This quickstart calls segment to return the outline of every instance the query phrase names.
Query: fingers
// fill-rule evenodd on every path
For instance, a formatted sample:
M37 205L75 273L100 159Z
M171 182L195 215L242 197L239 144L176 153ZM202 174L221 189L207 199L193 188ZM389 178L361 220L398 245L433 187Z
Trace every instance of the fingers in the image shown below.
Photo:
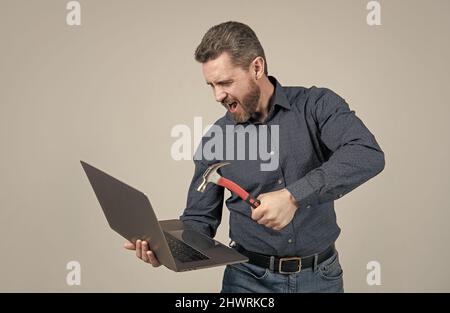
M282 229L278 224L273 224L269 227L272 228L274 230L278 231Z
M141 252L141 257L143 261L147 263L149 262L149 258L147 254L148 250L149 250L148 247L148 243L146 241L142 241L141 245L142 249Z
M273 228L277 226L277 224L275 222L271 221L266 221L262 222L264 221L259 222L258 220L258 223L267 227L270 228L275 229Z
M251 207L251 218L256 221L260 220L263 216L265 212L264 207L261 202L257 208L255 208ZM263 195L259 195L257 198L257 200L261 201L263 197L261 196Z
M146 253L150 263L153 267L157 267L161 265L152 251L147 251Z
M136 256L140 259L141 259L141 255L142 251L141 250L142 247L141 242L142 244L141 240L138 239L136 242Z
M279 231L283 229L286 225L285 224L275 223L270 223L267 225L266 226L274 230Z
M161 265L153 251L150 250L150 247L147 241L139 240L138 239L134 245L130 242L125 242L124 247L130 250L136 250L136 257L137 257L143 261L150 264L154 267L157 267Z
M259 220L256 222L259 224L264 225L264 226L272 229L278 231L282 229L287 225L283 223L279 221L278 221L274 218L268 218L265 216L264 216Z
M260 220L264 215L265 211L261 204L260 206L255 209L252 210L251 218L256 221Z
M267 213L263 215L257 220L256 221L257 223L271 228L277 224L277 220L276 216L272 216L274 215L270 212L267 212Z

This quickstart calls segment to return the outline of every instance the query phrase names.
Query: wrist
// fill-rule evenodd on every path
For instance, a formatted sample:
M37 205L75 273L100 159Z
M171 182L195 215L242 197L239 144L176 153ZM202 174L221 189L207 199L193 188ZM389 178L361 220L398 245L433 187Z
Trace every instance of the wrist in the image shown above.
M298 204L296 200L289 190L287 188L283 188L285 189L283 190L288 198L290 203L294 205L297 209L298 208Z

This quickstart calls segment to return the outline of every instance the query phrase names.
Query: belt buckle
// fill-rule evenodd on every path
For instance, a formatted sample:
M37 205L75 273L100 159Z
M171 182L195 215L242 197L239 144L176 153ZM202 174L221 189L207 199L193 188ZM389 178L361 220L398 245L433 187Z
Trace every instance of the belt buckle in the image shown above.
M279 259L279 273L284 274L288 274L297 273L301 271L301 258L299 257L284 257ZM282 271L282 263L285 261L289 261L291 260L298 260L298 268L296 271L292 272L288 272Z

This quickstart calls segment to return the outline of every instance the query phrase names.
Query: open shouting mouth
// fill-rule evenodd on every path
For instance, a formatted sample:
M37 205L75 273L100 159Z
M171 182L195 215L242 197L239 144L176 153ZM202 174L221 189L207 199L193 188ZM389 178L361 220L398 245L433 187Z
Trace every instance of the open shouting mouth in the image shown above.
M231 113L235 113L237 110L238 104L235 100L235 102L232 102L225 105L229 112L230 111Z

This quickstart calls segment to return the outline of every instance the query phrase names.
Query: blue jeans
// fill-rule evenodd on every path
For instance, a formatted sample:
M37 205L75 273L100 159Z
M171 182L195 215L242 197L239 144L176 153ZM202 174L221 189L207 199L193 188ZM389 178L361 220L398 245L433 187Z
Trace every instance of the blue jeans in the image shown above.
M225 267L221 293L246 293L250 292L261 293L290 293L313 292L341 293L344 292L343 283L343 272L339 262L338 252L335 252L334 255L319 264L315 263L314 267L301 270L299 273L287 274L281 274L272 272L268 269L259 267L249 263L243 263L228 265Z

